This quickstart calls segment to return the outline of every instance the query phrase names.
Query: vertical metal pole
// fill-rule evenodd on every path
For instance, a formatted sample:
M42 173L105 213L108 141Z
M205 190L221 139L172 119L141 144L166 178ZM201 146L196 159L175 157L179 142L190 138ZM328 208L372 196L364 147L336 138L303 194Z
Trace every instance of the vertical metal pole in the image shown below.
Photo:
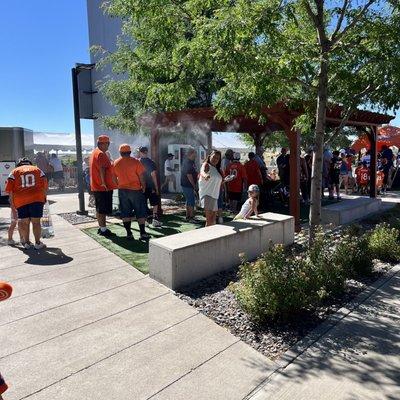
M370 196L371 198L375 198L377 193L376 187L377 165L377 134L376 127L372 126L370 128L369 141L370 139L370 154L371 158L370 167L371 172L370 175Z
M161 216L163 213L161 199L161 192L160 169L160 158L159 145L160 133L157 127L153 127L150 138L150 148L151 156L152 160L156 163L157 169L157 174L158 190L160 195L159 198L158 211Z
M300 135L298 131L294 128L290 129L292 130L287 130L286 133L289 139L290 147L290 191L289 204L290 214L294 217L295 221L295 231L298 232L301 230L300 221L300 202L299 198L300 184Z
M76 68L72 68L72 80L73 94L74 112L75 132L76 146L78 182L78 187L79 209L77 213L81 215L86 215L87 211L85 210L84 191L83 182L82 155L81 132L80 115L79 106L79 102L78 81L77 76L79 72Z

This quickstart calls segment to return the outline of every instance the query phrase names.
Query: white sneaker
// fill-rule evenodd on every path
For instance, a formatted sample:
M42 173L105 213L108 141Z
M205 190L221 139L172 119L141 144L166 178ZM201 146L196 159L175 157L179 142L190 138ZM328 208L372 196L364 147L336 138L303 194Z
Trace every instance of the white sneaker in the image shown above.
M34 247L36 251L37 250L38 250L46 248L46 245L42 242L38 242L40 243L35 243Z
M152 226L155 227L162 227L163 225L161 221L154 219L153 218Z
M221 224L225 223L224 222L223 217L219 217L218 219L218 223Z
M24 249L28 250L31 249L32 244L29 242L24 242L26 243L21 243L24 248Z
M11 246L16 245L16 242L12 239L8 239L7 242L8 245Z

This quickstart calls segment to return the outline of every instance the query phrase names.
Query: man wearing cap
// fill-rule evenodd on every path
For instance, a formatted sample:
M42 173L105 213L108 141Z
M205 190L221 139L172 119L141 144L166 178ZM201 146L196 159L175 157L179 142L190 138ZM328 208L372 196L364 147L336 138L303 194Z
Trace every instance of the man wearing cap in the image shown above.
M243 190L247 190L247 175L245 167L240 163L240 153L235 152L233 156L233 162L228 166L226 174L232 178L228 182L228 194L231 210L234 212L236 212L238 208L238 204L241 203Z
M152 215L152 225L155 227L160 227L163 225L159 220L159 215L158 211L160 200L159 188L158 184L157 175L157 167L154 161L148 157L148 148L142 145L139 149L139 160L145 168L145 175L146 188L145 192L146 202L148 199L153 210Z
M161 187L162 192L166 186L167 193L168 192L169 184L171 181L173 188L174 192L176 192L176 180L173 163L172 161L174 157L174 155L170 153L169 153L166 160L164 165L164 169L165 181Z
M90 182L91 190L94 196L98 223L99 225L98 234L107 237L114 235L110 230L106 228L106 216L112 214L112 200L114 185L112 175L112 165L110 160L106 153L110 144L110 138L106 135L99 135L97 142L97 146L93 151L90 158Z
M46 201L46 193L48 186L47 179L44 172L37 167L32 165L32 162L28 158L23 158L18 161L17 166L8 177L5 190L10 196L10 202L17 211L18 219L18 224L21 237L21 243L25 249L31 249L31 244L29 241L29 233L30 223L32 223L33 232L35 239L34 249L39 250L45 248L45 244L40 241L41 235L41 229L40 220L43 215L44 204Z
M128 239L134 239L131 228L131 222L134 215L136 216L140 230L140 240L147 240L151 237L145 232L145 225L147 213L146 199L144 194L146 190L145 169L143 165L136 159L131 156L131 147L127 144L122 144L119 149L121 157L114 161L114 175L118 189L120 207L123 224L126 230Z

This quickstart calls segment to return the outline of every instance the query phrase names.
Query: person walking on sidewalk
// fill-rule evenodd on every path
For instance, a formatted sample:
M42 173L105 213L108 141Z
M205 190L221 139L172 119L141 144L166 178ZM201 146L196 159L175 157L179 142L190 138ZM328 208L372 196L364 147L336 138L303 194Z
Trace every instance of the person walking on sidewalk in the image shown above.
M144 146L139 148L139 160L145 168L145 175L146 187L145 192L146 202L149 201L152 208L152 216L149 216L153 227L161 227L162 223L159 217L159 211L160 197L158 181L157 176L157 167L154 161L148 157L148 148Z
M127 239L132 240L134 239L131 227L131 222L134 215L135 215L139 225L140 233L140 240L148 240L151 236L145 232L145 227L147 212L146 199L144 194L146 190L146 183L144 175L145 169L143 165L136 159L131 157L131 147L127 144L122 144L119 149L121 157L114 161L114 175L118 189L120 208L122 221L127 233Z
M11 206L16 208L18 219L18 225L21 237L21 242L25 249L31 249L31 244L29 241L29 234L30 224L32 224L33 232L35 240L34 249L39 250L45 248L45 244L40 241L41 237L41 229L40 220L43 215L43 208L46 201L46 192L48 187L48 183L44 172L37 167L32 165L32 162L28 158L23 158L19 160L16 168L12 171L7 180L5 191L9 194Z
M110 160L106 153L110 144L110 138L106 135L100 135L97 142L97 146L93 151L90 160L90 186L95 199L95 205L97 214L98 226L99 224L98 234L102 236L109 237L114 234L106 227L106 216L112 214L112 200L114 185L112 175L112 165Z

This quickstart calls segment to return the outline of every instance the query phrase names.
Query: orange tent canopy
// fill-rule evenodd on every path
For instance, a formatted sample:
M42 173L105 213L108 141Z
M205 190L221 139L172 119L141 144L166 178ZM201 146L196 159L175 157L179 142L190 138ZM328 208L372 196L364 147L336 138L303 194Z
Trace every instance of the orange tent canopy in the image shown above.
M380 152L382 148L385 145L389 147L391 146L395 146L400 148L400 128L388 125L383 127L378 128L378 135L377 148ZM365 134L356 139L353 143L351 147L357 152L364 148L369 149L370 147L368 136Z

